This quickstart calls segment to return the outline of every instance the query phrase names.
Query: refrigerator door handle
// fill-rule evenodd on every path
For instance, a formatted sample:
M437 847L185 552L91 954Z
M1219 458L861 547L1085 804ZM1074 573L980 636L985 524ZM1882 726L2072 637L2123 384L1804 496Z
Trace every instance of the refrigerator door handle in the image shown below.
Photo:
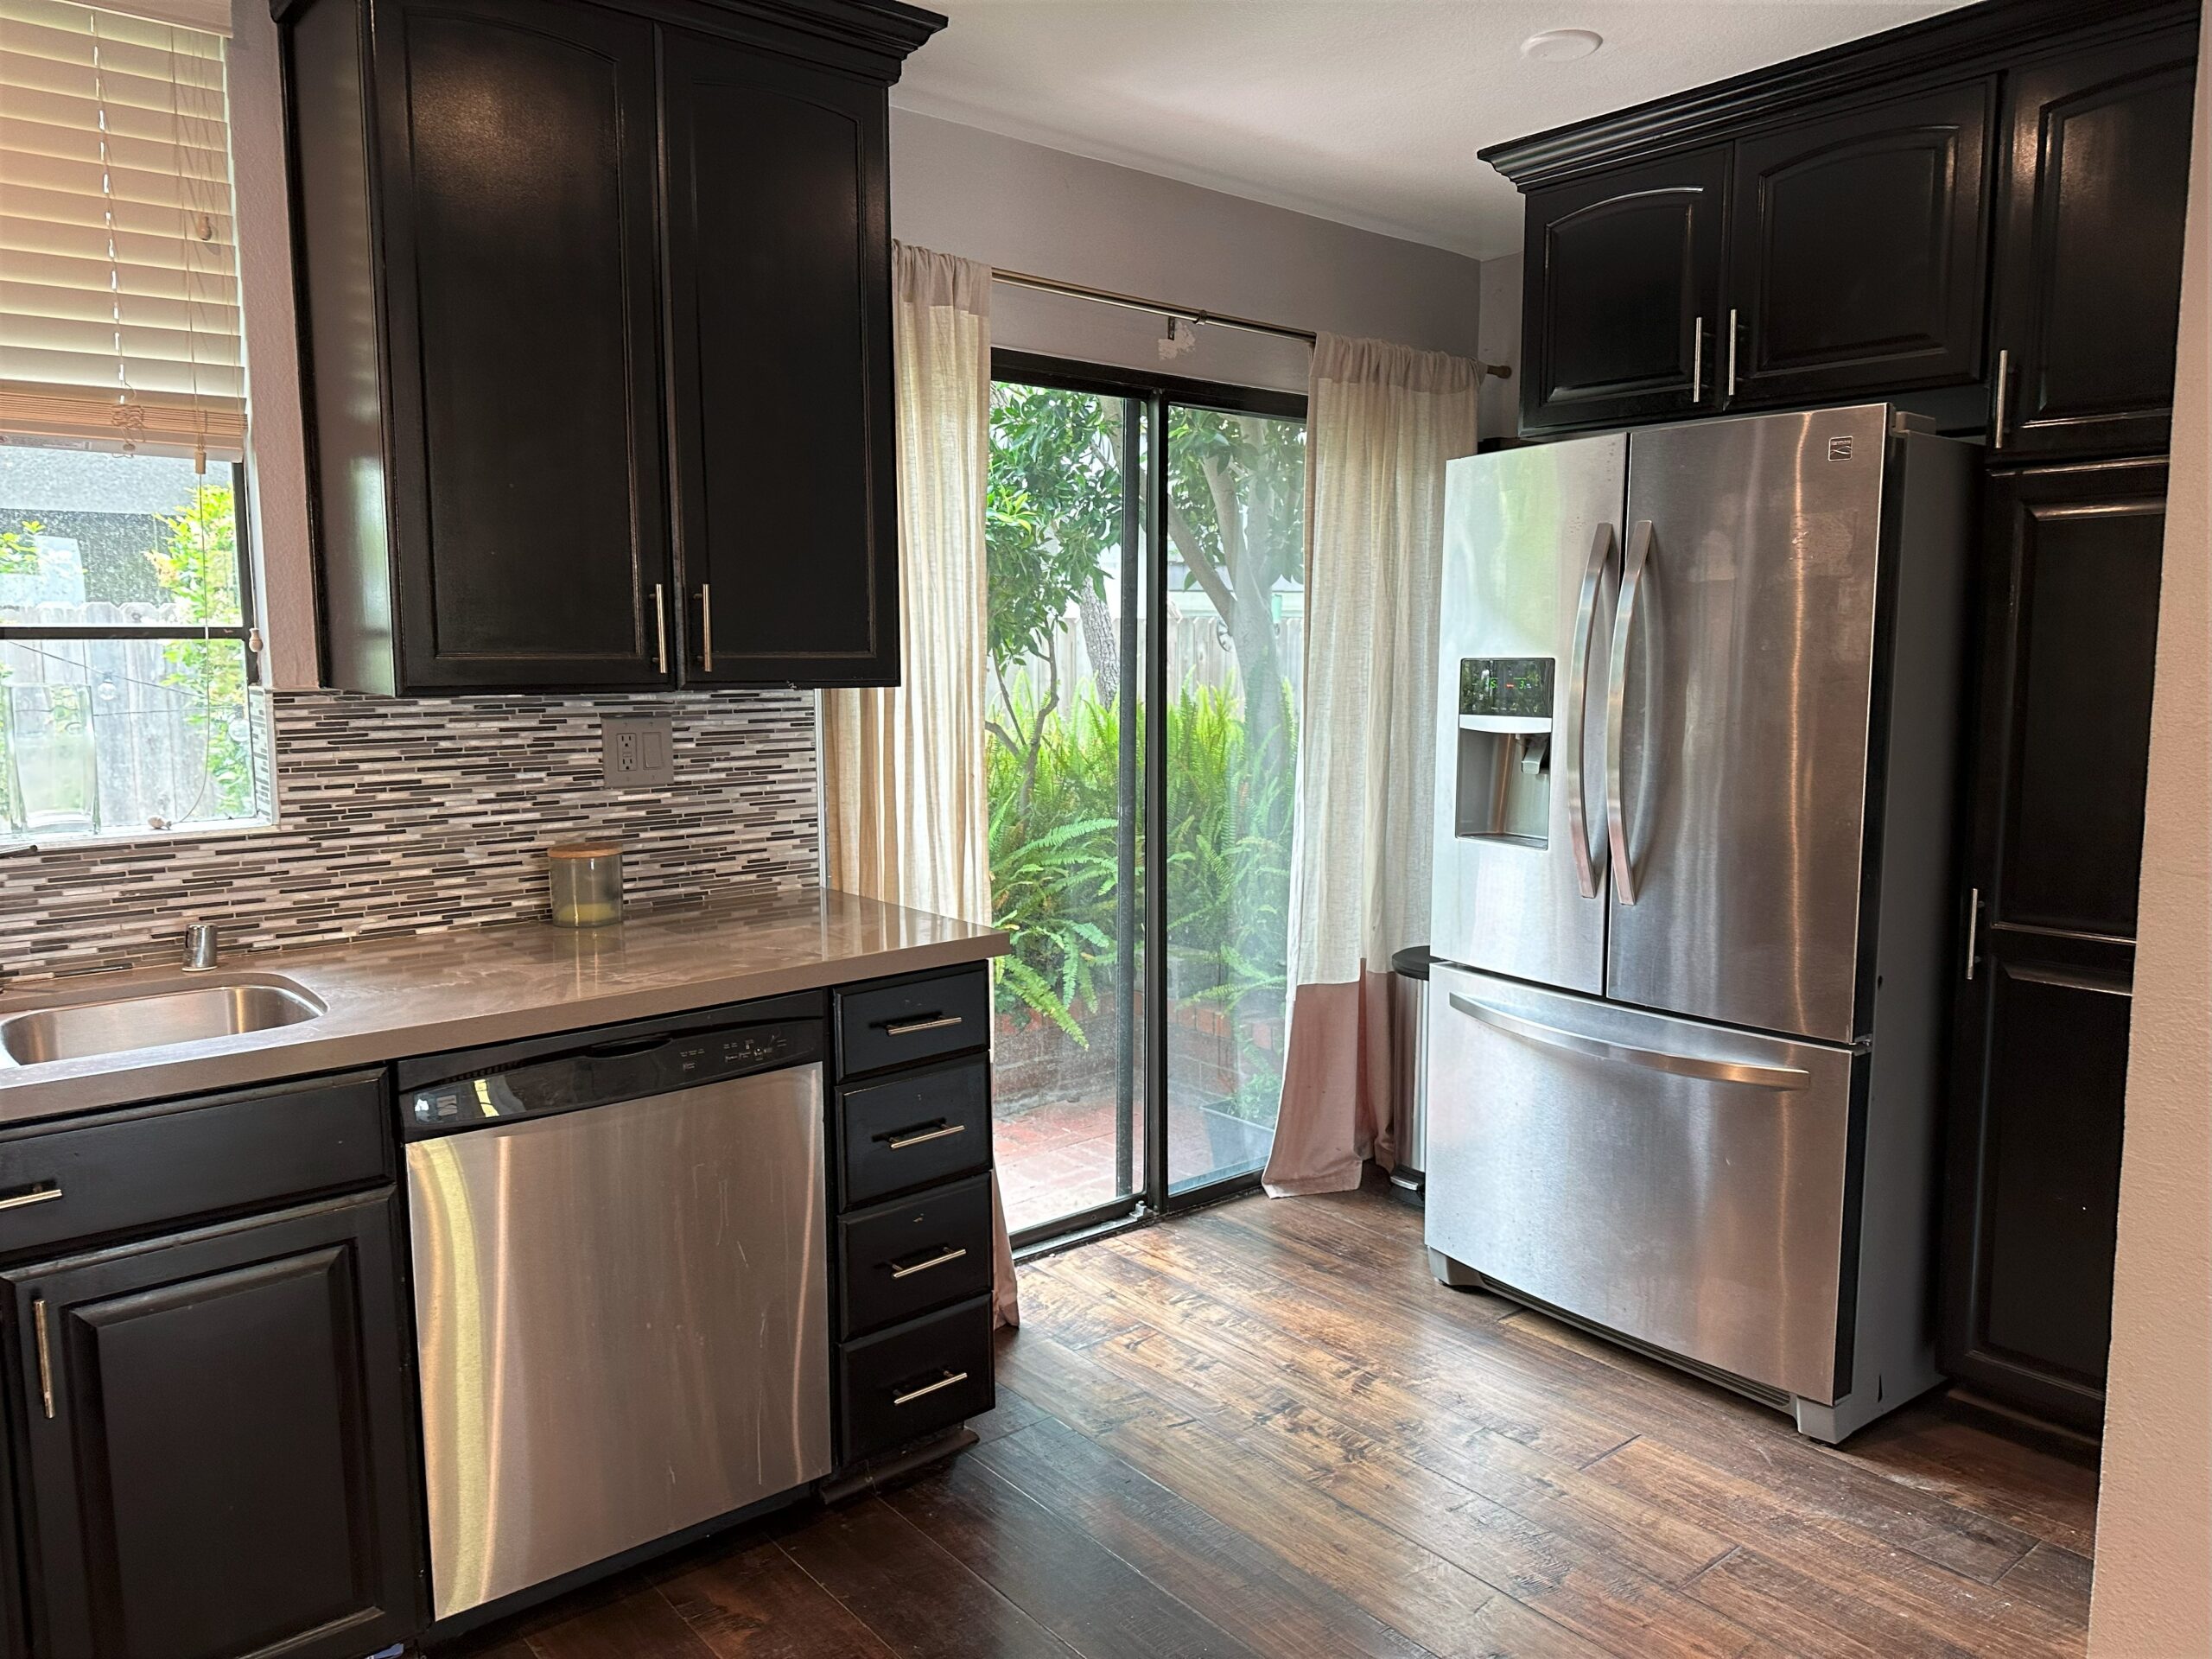
M1692 1056L1599 1038L1548 1025L1457 993L1448 995L1454 1009L1506 1033L1547 1046L1680 1076L1784 1090L1802 1090L1810 1085L1812 1074L1802 1069Z
M1633 906L1637 898L1637 882L1629 845L1623 774L1623 744L1628 646L1655 537L1651 521L1637 520L1630 530L1624 570L1612 637L1606 706L1606 815L1616 889L1622 905Z
M1579 597L1564 713L1564 784L1568 817L1569 839L1582 898L1595 899L1606 869L1605 846L1599 842L1593 855L1584 785L1585 745L1591 648L1603 575L1615 545L1615 529L1610 523L1600 523L1594 533Z

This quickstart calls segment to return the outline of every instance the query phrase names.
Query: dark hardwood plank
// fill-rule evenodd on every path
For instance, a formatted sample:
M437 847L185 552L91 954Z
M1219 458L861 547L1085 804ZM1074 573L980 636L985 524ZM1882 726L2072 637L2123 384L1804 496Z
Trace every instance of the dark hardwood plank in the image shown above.
M1299 1567L1163 1486L1112 1452L1040 1413L1033 1427L987 1446L976 1454L980 1462L1047 1508L1076 1522L1104 1547L1243 1642L1276 1659L1433 1659L1433 1656Z
M1001 1351L1001 1376L1010 1385L1065 1422L1080 1419L1103 1444L1146 1475L1228 1526L1298 1565L1359 1606L1444 1659L1484 1659L1500 1654L1592 1659L1606 1651L1527 1609L1465 1569L1341 1503L1300 1478L1251 1456L1236 1442L1135 1390L1099 1376L1084 1354L1058 1346L1033 1325Z
M1630 1652L1660 1650L1682 1655L1736 1656L1751 1648L1751 1635L1707 1606L1633 1569L1621 1560L1595 1554L1398 1454L1262 1375L1156 1330L1102 1341L1089 1351L1092 1360L1306 1478L1352 1509L1430 1549L1601 1646Z
M783 1538L783 1548L794 1561L902 1659L1068 1659L1071 1649L940 1548L881 1500L872 1497L820 1516Z
M1639 1439L1592 1467L1652 1503L1677 1509L1804 1576L1858 1598L1969 1650L2016 1656L2079 1654L2082 1633L2063 1621L1986 1585L1933 1563L1872 1531L1824 1512L1808 1513L1777 1491L1653 1440Z
M2040 1544L2001 1579L1998 1588L2032 1604L2069 1624L2086 1625L2088 1615L2093 1563L2088 1557L2048 1544Z
M1694 1594L1801 1659L1961 1659L1965 1650L1870 1602L1794 1573L1748 1549L1738 1549L1711 1567L1689 1586Z
M1940 1394L1928 1397L1872 1426L1847 1444L1847 1454L1898 1481L1940 1494L1949 1503L1990 1516L2064 1550L2085 1555L2093 1549L2099 1460L2097 1443L2071 1433L2032 1425Z
M532 1632L527 1638L528 1649L539 1659L713 1659L713 1653L656 1588L649 1585L632 1592L588 1609L567 1620Z
M892 1650L791 1560L776 1541L766 1539L697 1563L661 1584L661 1594L717 1659L888 1659Z
M1729 1541L1629 1498L1608 1483L1580 1475L1580 1465L1628 1438L1607 1433L1595 1444L1573 1446L1569 1462L1551 1457L1498 1427L1480 1411L1464 1416L1431 1391L1414 1392L1380 1367L1294 1338L1281 1329L1153 1273L1139 1262L1100 1255L1085 1261L1083 1270L1094 1294L1135 1315L1148 1308L1160 1325L1192 1346L1231 1365L1241 1363L1295 1390L1300 1399L1396 1451L1407 1459L1570 1541L1619 1558L1655 1578L1673 1581L1692 1577L1732 1547Z
M977 1435L980 1441L988 1443L1014 1433L1046 1419L1046 1414L1017 1395L1001 1395L997 1405L992 1411L969 1420L967 1427Z
M1086 1659L1262 1659L1262 1656L1225 1632L1178 1598L1163 1590L1074 1526L978 1462L957 1459L887 1495L886 1501L931 1541Z

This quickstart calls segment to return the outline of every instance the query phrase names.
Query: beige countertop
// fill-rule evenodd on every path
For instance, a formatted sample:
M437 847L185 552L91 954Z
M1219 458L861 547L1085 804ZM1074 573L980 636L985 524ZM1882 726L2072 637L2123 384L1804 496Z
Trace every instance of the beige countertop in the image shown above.
M240 954L207 976L156 969L42 982L0 995L0 1018L33 1008L238 982L289 981L325 1005L320 1017L268 1031L22 1066L0 1058L0 1124L16 1123L386 1062L406 1057L692 1010L714 1005L982 960L1006 951L1006 936L992 929L827 890L804 895L639 913L616 928L573 931L539 923L449 931L302 950Z

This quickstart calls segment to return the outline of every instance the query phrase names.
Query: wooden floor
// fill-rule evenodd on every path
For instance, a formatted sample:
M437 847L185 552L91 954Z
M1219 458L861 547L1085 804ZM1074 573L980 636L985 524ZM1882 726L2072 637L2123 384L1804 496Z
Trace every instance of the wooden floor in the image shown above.
M1907 1408L1834 1452L1796 1437L1783 1418L1492 1299L1440 1288L1427 1274L1418 1214L1373 1193L1274 1203L1256 1197L1034 1263L1022 1271L1026 1326L1001 1348L1001 1402L976 1451L896 1491L749 1529L470 1643L481 1659L1063 1659L1456 1658L1477 1656L2006 1656L2006 1659L2084 1651L2095 1477L2094 1449L1940 1398Z

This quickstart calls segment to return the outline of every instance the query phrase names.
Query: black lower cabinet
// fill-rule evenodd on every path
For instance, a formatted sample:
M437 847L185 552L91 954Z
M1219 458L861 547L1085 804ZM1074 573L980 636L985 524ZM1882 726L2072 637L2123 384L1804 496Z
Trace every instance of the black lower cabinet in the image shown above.
M244 1656L352 1659L409 1638L422 1626L422 1591L399 1279L397 1198L388 1188L7 1271L29 1649L42 1659L240 1659Z
M840 988L835 995L836 1084L831 1093L832 1178L839 1212L836 1235L837 1464L844 1469L936 1438L995 1405L992 1283L994 1258L988 969L972 966Z
M2151 461L2034 468L1991 478L1985 554L1986 624L1975 781L1974 832L1964 915L1946 1212L1941 1351L1946 1370L1974 1389L2048 1418L2092 1429L2101 1423L2110 1316L2136 913L2164 510L2165 467Z

